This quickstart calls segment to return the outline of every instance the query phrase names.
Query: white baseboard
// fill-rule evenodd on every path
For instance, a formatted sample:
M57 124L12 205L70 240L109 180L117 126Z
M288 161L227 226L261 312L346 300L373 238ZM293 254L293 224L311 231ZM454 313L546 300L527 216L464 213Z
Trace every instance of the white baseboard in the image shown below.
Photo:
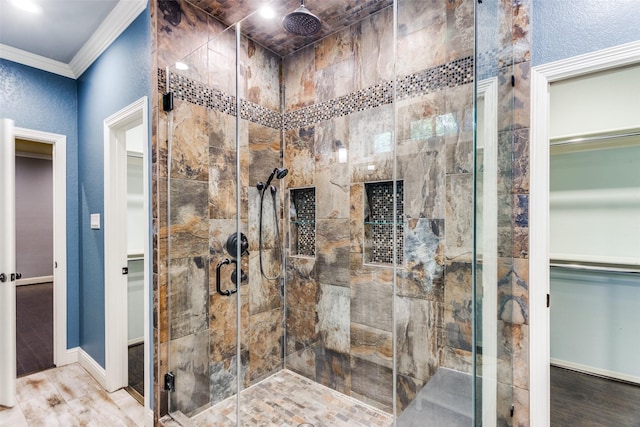
M78 351L79 357L79 362L82 367L106 390L106 373L105 369L100 366L92 357L81 348L80 347Z
M67 365L79 362L79 347L74 347L76 348L68 349L61 354L56 360L56 366L58 367Z
M633 383L640 384L640 377L594 367L579 364L554 358L550 358L550 363L551 365L576 371L603 377L610 378Z
M144 336L141 337L128 340L128 346L130 346L138 344L144 343Z
M154 423L154 415L153 410L149 409L145 409L145 427L153 427Z
M21 279L16 280L16 286L19 286L36 284L52 282L54 281L54 277L55 276L51 275L49 276L45 276L33 277Z

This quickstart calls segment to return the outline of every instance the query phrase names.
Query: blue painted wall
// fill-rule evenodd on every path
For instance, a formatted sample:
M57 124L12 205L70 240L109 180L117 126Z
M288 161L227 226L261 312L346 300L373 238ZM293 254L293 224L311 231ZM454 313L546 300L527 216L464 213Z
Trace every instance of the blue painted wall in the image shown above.
M634 41L640 40L640 8L637 1L626 0L584 1L579 2L562 0L533 0L532 53L532 62L534 66Z
M18 127L66 135L67 139L67 304L67 349L79 346L79 275L78 194L78 138L77 115L78 111L77 92L77 85L75 80L2 59L0 59L0 117L13 119Z
M90 230L90 214L98 212L103 220L104 206L103 177L104 171L103 120L144 96L151 97L151 51L149 10L147 8L78 80L78 137L79 143L78 158L80 246L81 254L79 269L80 283L80 346L101 366L105 367L104 260L104 229Z

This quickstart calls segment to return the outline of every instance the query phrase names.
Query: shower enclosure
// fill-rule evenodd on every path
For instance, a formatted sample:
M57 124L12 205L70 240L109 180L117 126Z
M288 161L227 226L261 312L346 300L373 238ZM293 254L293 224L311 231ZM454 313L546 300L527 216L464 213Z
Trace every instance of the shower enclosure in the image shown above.
M158 98L154 164L156 177L155 243L156 414L187 424L207 410L219 425L253 425L252 402L244 391L277 373L287 372L331 389L389 415L389 425L511 425L514 316L518 299L514 276L512 147L514 142L512 70L511 7L500 2L393 0L360 2L306 1L306 8L319 16L333 6L317 39L271 32L282 20L266 21L257 10L242 13L202 0L153 3L157 21ZM296 1L266 1L282 16L300 4Z

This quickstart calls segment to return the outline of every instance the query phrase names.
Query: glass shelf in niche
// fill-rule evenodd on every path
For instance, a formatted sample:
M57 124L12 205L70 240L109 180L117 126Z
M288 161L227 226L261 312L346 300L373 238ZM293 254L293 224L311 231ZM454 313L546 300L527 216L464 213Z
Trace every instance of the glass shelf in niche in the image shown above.
M302 225L314 225L316 222L313 220L291 220L290 222L291 224Z
M399 221L395 222L391 221L365 221L364 224L367 225L403 225L406 223L403 221Z

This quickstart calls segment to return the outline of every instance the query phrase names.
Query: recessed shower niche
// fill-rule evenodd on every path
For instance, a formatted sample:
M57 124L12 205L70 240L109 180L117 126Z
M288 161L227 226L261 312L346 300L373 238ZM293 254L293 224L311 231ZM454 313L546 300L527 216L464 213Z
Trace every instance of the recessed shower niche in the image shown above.
M291 251L293 255L315 256L315 223L316 199L315 188L303 188L299 189L290 189L290 233Z
M403 181L396 181L396 197L394 206L394 181L385 182L365 183L364 216L364 262L375 264L393 264L394 240L394 225L396 229L396 259L399 266L403 263L403 224L402 220L404 212Z

